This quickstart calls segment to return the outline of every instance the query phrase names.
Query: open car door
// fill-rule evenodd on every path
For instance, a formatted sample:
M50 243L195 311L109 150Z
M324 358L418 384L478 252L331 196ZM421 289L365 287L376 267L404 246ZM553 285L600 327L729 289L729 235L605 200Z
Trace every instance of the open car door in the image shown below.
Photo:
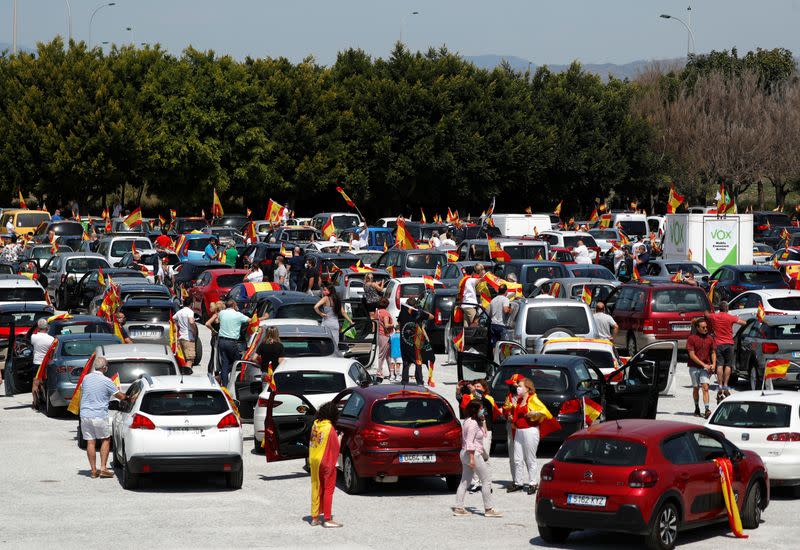
M345 307L353 321L353 325L347 326L347 321L343 320L341 325L340 344L344 357L358 360L365 368L370 368L377 357L377 339L378 327L377 322L371 319L362 300L356 299L343 301Z
M289 393L276 392L271 394L267 406L267 414L265 423L264 448L267 462L272 462L307 457L309 452L309 442L311 431L316 413L316 409L304 397Z
M663 341L650 344L631 357L626 364L616 371L613 379L603 380L604 385L603 413L606 420L614 420L628 418L656 418L660 388L666 386L666 382L677 363L677 341Z
M485 379L491 382L495 374L499 370L499 366L489 358L482 354L467 351L467 352L456 352L457 375L459 380L466 380Z
M496 342L493 356L495 364L500 365L510 356L519 355L524 355L528 353L526 349L516 341L504 340Z
M228 386L228 390L232 397L239 401L238 409L239 407L240 417L244 420L252 420L256 403L259 395L263 389L263 374L258 363L240 360L233 364L229 378Z

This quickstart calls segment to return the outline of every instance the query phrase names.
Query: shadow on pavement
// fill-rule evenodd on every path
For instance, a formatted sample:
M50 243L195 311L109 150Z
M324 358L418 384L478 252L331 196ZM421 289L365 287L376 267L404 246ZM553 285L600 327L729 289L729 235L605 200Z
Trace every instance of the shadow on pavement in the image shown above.
M303 472L295 472L297 473L272 476L268 476L263 474L259 474L259 479L262 481L279 481L292 479L296 479L306 477L310 477L310 474Z
M634 549L640 549L644 547L643 537L629 534L590 530L573 532L564 543L556 544L548 544L540 537L530 538L529 543L533 546L540 546L554 548L583 548L602 549L606 548L615 550ZM735 538L728 527L727 520L718 524L712 525L679 533L676 546L681 546L704 541L716 537Z

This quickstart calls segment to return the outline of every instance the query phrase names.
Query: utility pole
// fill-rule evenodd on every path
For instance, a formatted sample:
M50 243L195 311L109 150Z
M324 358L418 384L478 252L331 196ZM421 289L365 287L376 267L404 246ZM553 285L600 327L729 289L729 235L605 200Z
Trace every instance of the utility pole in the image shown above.
M12 53L15 54L17 53L17 0L13 0L12 27Z

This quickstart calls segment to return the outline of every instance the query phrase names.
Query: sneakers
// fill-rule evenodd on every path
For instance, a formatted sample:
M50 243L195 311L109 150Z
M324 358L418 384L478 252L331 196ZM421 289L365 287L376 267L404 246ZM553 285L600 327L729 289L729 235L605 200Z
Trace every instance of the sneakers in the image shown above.
M717 392L716 399L717 404L719 405L722 400L724 399L724 395L722 390L721 390Z
M484 515L485 517L494 518L499 518L503 517L503 514L499 512L494 509L490 509L485 511Z
M698 417L702 417L702 415L698 406L696 406L694 410L694 416Z
M516 492L522 490L523 488L522 486L518 485L512 483L512 484L507 487L506 490L509 493Z
M707 419L711 416L711 410L708 408L706 408L703 416L706 420Z
M466 516L470 514L463 508L460 508L456 507L454 508L453 509L453 515L456 516Z
M475 493L480 490L481 490L481 485L477 483L472 483L468 490L471 493Z
M318 518L312 518L309 523L311 527L312 526L319 526L321 523Z
M532 495L535 494L538 489L538 485L530 485L527 489L527 493L528 495Z
M343 527L343 525L332 520L322 521L322 527L325 528L339 528Z

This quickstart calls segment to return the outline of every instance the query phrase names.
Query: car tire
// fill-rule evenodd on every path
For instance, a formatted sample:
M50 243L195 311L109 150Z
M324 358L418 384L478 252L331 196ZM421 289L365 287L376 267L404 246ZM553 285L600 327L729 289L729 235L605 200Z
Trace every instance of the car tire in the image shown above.
M343 481L345 492L349 494L358 494L364 491L365 484L366 479L359 477L354 465L354 461L348 451L345 455L343 463Z
M744 500L741 517L742 527L746 529L757 529L760 524L762 511L760 506L762 497L762 491L760 482L755 482L750 488Z
M756 363L752 362L751 363L748 370L749 378L749 385L751 390L755 391L761 389L762 385L762 379L758 368Z
M677 507L671 502L666 502L659 508L652 521L649 534L646 537L646 543L647 547L653 550L672 550L676 543L679 527L679 517Z
M203 352L202 341L198 338L195 342L195 358L192 366L196 366L201 364Z
M46 416L50 418L57 418L63 416L66 410L66 407L57 407L53 406L51 402L49 397L49 393L45 387L43 393L44 407L44 411Z
M544 525L538 525L539 534L544 541L550 544L555 544L564 542L568 537L572 530L568 528L552 527Z
M137 488L139 484L140 475L132 472L130 470L129 464L126 457L126 459L122 465L122 470L121 483L124 489L128 490L132 490Z
M638 351L638 345L635 334L633 332L629 332L626 341L626 352L629 357L633 357Z
M80 422L80 418L78 421L77 433L76 438L77 436L77 442L79 449L86 450L87 446L87 441L83 438L81 425Z
M243 482L243 476L244 466L242 465L238 471L229 472L225 474L226 480L226 485L229 489L234 490L238 490L242 488Z
M558 333L562 333L566 334L570 337L574 337L575 335L573 331L567 328L561 327L553 327L542 334L541 339L543 341L550 337L552 335Z
M449 492L455 492L458 488L460 484L461 480L461 475L451 475L449 476L445 476L446 485Z
M55 309L58 310L62 310L63 308L63 301L60 296L60 293L57 288L54 294L54 301Z

